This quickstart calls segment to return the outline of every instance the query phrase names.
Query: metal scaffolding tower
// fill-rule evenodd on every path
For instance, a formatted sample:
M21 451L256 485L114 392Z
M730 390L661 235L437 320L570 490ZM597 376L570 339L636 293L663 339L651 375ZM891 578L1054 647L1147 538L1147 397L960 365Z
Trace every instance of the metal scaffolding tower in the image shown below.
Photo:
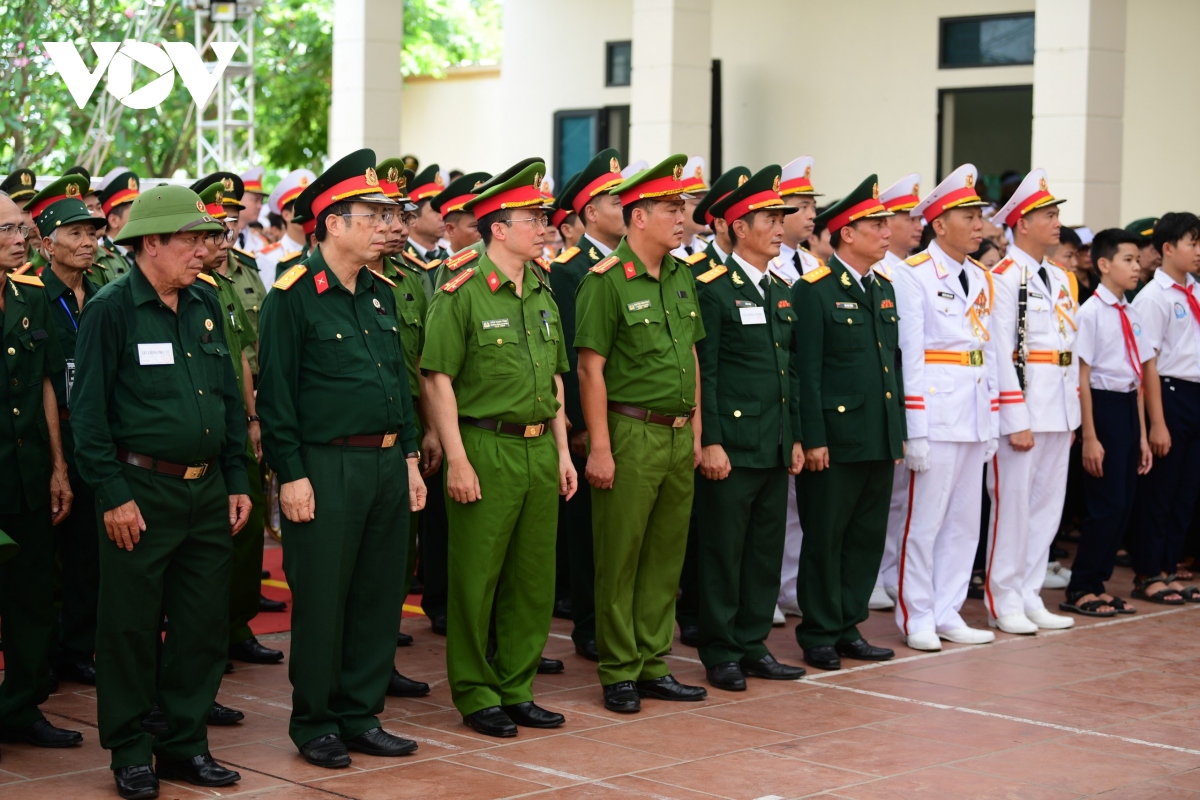
M255 123L254 29L256 12L263 0L184 0L185 6L193 8L195 13L195 47L202 57L212 42L236 42L240 49L226 69L208 106L199 113L196 129L196 174L201 175L220 170L241 170L256 163Z

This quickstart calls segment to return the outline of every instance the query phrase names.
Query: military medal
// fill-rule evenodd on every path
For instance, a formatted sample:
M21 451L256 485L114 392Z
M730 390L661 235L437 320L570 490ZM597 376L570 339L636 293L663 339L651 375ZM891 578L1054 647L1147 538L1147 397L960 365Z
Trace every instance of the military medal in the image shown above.
M22 318L22 326L24 329L28 329L30 324L29 320L27 317L23 317L25 318Z
M204 323L206 330L211 331L214 329L214 322L210 319L206 319Z
M372 301L373 305L378 309L382 307L380 301L376 298L375 297Z

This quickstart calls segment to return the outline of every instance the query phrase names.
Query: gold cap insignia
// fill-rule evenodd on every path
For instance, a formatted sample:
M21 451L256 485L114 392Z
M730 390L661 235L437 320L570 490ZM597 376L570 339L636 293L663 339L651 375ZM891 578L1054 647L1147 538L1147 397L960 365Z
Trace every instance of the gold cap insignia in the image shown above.
M196 206L199 212L205 213L206 209L205 205L202 200L197 200Z
M748 177L744 175L740 175L738 178L738 187L739 187L746 183L748 179Z
M1042 192L1048 192L1047 182L1044 177L1039 180L1039 187Z
M365 181L368 186L374 187L379 185L377 174L373 168L368 167L365 172Z
M27 172L23 172L20 176L20 181L23 186L29 186L33 185L33 176Z
M694 173L694 177L699 181L703 181L703 172L701 167L697 166Z
M127 189L136 191L138 188L138 183L135 177L131 176L127 182Z
M912 195L917 196L919 196L919 184L915 183L914 182L912 189Z
M395 166L389 167L387 175L387 180L392 183L397 183L400 175L399 171Z
M440 170L434 174L434 184L440 187L444 187L444 180L442 176Z
M550 188L550 181L547 179L541 182L540 188L543 193L550 193L551 189Z
M966 175L965 184L966 188L973 188L975 180L975 176L969 173Z
M617 158L611 158L609 164L610 172L620 172L620 168L619 163Z
M80 195L80 190L77 184L73 183L67 183L65 190L66 197L71 198L78 198Z
M811 174L812 170L811 165L805 167L804 176L807 179L811 179Z
M211 331L214 329L214 322L210 319L206 319L204 323L206 330Z
M228 177L223 179L222 185L224 190L231 193L235 190L235 185L233 179Z
M298 179L298 185L302 187L307 186L309 182L308 176L300 176Z
M394 181L398 189L402 192L406 189L407 179L405 175L401 175Z
M541 184L542 174L535 172L533 182L533 186L540 188Z
M780 190L780 176L776 175L774 178L772 186L772 190L777 194Z
M681 179L683 171L683 164L676 164L673 170L672 175L674 180L678 181Z
M873 198L878 200L879 196L879 190L878 183L875 183L872 190Z
M223 204L224 196L222 192L218 190L215 194L214 203L219 204Z

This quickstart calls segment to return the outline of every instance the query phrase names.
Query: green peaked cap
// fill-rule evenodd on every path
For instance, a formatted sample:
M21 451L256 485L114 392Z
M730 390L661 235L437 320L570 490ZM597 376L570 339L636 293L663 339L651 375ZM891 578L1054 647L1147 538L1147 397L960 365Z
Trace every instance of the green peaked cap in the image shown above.
M243 178L231 172L214 172L194 182L189 188L201 195L207 205L216 202L213 194L206 195L205 190L215 185L220 191L222 205L227 208L245 208L240 202L245 190Z
M619 152L612 148L607 148L596 154L585 167L565 184L557 199L559 208L579 214L588 201L624 182L620 175Z
M1126 231L1139 237L1141 246L1147 245L1151 243L1154 230L1159 220L1159 217L1148 217L1135 220L1125 226Z
M852 222L865 218L878 218L894 216L893 212L887 210L879 199L878 175L872 174L859 184L855 189L820 213L815 220L817 226L824 225L831 233Z
M20 168L11 172L0 184L0 190L8 194L12 200L20 205L20 201L25 200L36 194L36 176L30 169Z
M712 204L709 211L714 217L721 217L730 223L753 211L767 209L788 214L798 212L799 208L787 205L779 194L780 179L782 171L780 165L770 165L747 179L723 197Z
M549 208L540 190L541 182L546 173L545 161L540 158L529 158L518 162L478 187L480 193L463 205L463 210L471 211L478 220L490 213L503 209L524 208Z
M675 154L665 159L658 164L632 176L610 189L609 193L619 197L623 206L629 205L640 200L647 200L665 197L676 197L685 193L682 177L684 167L688 159L687 154Z
M462 211L467 199L492 178L492 174L485 172L474 172L462 175L448 184L443 191L433 198L430 203L434 210L443 216L456 211Z
M742 166L738 166L724 172L712 185L707 192L699 201L693 213L693 221L699 225L708 225L712 222L711 208L717 201L736 188L743 179L748 180L751 175L750 170Z
M24 209L34 214L39 232L44 238L61 226L77 222L91 222L96 229L106 224L105 220L92 217L82 199L83 195L89 193L90 180L87 176L76 173L62 176L38 192L25 204Z
M196 192L184 186L164 184L143 191L132 204L127 222L114 242L118 244L127 244L146 235L158 234L162 235L192 231L203 232L224 230L224 226L207 213L204 203Z

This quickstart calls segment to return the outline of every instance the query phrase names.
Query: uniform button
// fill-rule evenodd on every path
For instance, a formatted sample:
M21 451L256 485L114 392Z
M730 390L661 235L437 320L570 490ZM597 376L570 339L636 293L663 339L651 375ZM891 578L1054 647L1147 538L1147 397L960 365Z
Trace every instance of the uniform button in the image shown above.
M203 395L203 391L202 390L198 390L198 394L202 396Z
M696 315L694 311L692 312L690 312L690 317L693 317L693 319Z
M881 342L877 342L878 347L880 347L881 349L882 345Z
M365 329L364 330L364 335L369 335L369 331Z
M538 396L537 399L538 402L541 402L542 400L541 396Z
M210 431L209 429L205 429L205 435L209 435Z
M540 362L536 362L535 360L535 367L540 367Z
M936 387L930 387L929 392L931 394L933 394L937 392Z
M775 345L778 349L780 346L780 345L777 341L775 344Z
M742 414L743 413L739 410L735 410L732 415L736 418L740 418Z
M343 336L339 333L337 333L336 336L337 339L341 339L342 337Z
M681 373L686 373L686 368L681 368Z
M786 401L786 397L782 398L781 397L781 402L786 404L787 400Z
M193 357L191 356L193 355L189 352L187 352L186 355L189 358Z
M11 356L16 354L15 353L15 348L9 347L7 350L7 354Z
M502 345L503 343L503 339L497 339L496 342L497 345Z
M649 322L650 322L648 318L645 318L644 321L645 324L649 324Z
M845 409L844 405L839 405L836 410L840 413L844 413Z
M851 318L847 318L847 323L848 325L852 325L853 323L853 319Z
M14 408L13 411L14 416L19 416L20 412L19 408Z
M883 367L885 373L888 373L889 371L888 367L886 366Z
M784 375L786 371L782 370L780 372L781 375Z
M531 331L530 330L526 330L526 334L529 335L531 335Z
M12 385L16 387L19 383L18 379L14 378L12 381Z
M671 312L668 309L666 312L667 315L670 315Z
M887 399L891 399L892 395L890 391L887 391L885 395Z
M378 363L377 361L377 367L381 368L381 363Z
M678 343L678 340L677 339L673 339L674 344L675 343Z

